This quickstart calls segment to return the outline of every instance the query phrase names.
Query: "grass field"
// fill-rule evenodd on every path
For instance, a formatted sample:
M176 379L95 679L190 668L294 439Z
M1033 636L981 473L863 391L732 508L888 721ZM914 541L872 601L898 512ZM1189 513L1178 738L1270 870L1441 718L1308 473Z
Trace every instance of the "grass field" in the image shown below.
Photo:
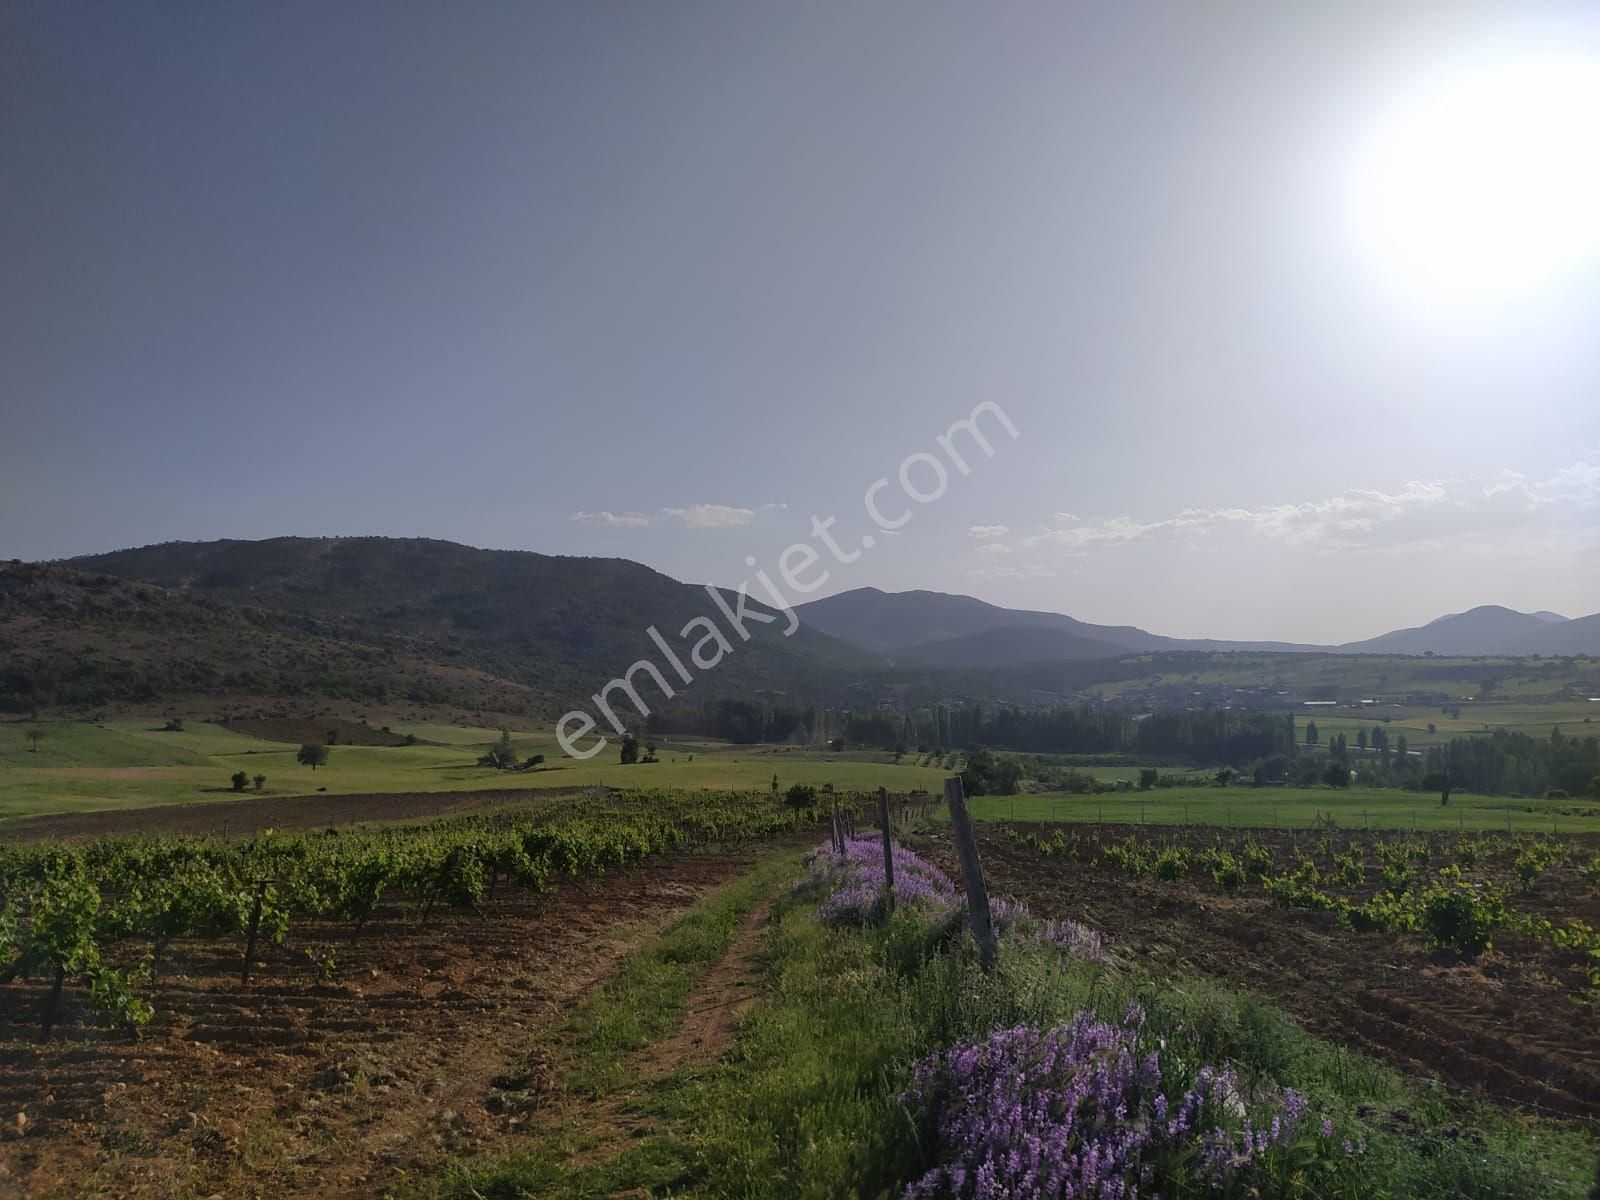
M1560 727L1564 733L1579 737L1600 735L1600 704L1588 700L1545 704L1485 702L1460 704L1460 717L1441 711L1439 706L1405 707L1376 706L1369 710L1357 710L1343 706L1335 708L1303 708L1295 714L1302 739L1307 722L1316 721L1320 743L1326 745L1329 738L1342 732L1353 746L1359 729L1371 731L1374 725L1383 725L1392 744L1403 733L1410 749L1420 749L1458 736L1504 730L1529 734L1541 738L1548 737L1553 728Z
M1446 830L1481 829L1505 832L1509 821L1512 832L1600 832L1600 802L1513 799L1455 793L1448 807L1441 807L1435 794L1371 788L1318 788L1179 787L1097 795L1045 794L977 797L969 801L969 810L975 820L1068 821L1169 825L1200 824L1228 827L1311 828L1319 814L1332 817L1339 828Z
M1093 690L1107 699L1158 687L1233 688L1281 688L1297 694L1324 692L1344 697L1397 696L1437 692L1460 702L1479 695L1486 683L1494 683L1494 694L1512 699L1549 698L1569 688L1600 696L1600 664L1592 660L1564 659L1455 658L1370 655L1227 653L1173 658L1163 655L1148 657L1150 674L1097 685Z
M235 797L228 780L237 771L267 776L263 795L452 791L512 788L545 789L603 784L673 788L769 788L775 774L782 789L798 782L847 790L939 788L944 773L936 768L893 763L888 752L836 752L799 748L738 746L702 741L660 741L657 763L621 766L613 746L586 762L564 758L550 735L513 736L519 757L543 753L547 764L534 771L503 772L475 765L481 750L500 735L494 730L441 726L396 727L428 742L452 743L389 747L331 746L327 766L313 770L294 761L298 746L246 737L213 724L192 723L181 733L162 732L158 721L74 722L0 726L0 820L27 815L219 800ZM41 731L37 752L30 750L24 733L30 728Z

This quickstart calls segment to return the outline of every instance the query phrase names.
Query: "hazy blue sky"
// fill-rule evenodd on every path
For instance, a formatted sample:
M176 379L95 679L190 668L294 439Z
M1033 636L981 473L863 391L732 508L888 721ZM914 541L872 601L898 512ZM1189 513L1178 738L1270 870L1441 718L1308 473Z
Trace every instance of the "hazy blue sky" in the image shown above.
M1600 609L1600 271L1586 241L1538 285L1497 288L1447 242L1436 257L1468 272L1467 303L1440 279L1396 273L1354 221L1368 146L1420 86L1471 62L1574 52L1600 64L1600 18L1594 5L1112 4L93 4L12 2L0 7L0 557L54 557L169 539L318 534L430 535L485 546L632 557L682 578L734 583L832 514L842 542L866 530L861 493L984 399L1002 404L1021 434L852 565L836 565L825 589L929 587L1184 635L1343 640L1489 601L1582 614ZM1600 135L1571 156L1600 166Z

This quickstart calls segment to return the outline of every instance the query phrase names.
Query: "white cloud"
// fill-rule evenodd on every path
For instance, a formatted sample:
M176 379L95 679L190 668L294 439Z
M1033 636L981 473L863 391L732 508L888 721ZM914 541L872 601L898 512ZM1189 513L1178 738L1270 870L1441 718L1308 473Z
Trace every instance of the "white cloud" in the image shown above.
M761 512L786 509L787 505L782 503L768 503L755 507L743 507L712 504L699 504L686 507L665 507L653 515L635 512L617 513L606 511L578 511L569 515L572 521L607 527L641 528L651 526L658 518L671 517L691 528L729 528L747 525Z
M578 522L613 527L648 527L651 523L651 517L637 513L627 513L619 514L604 510L596 512L578 511L571 514L570 519Z
M679 519L690 528L728 528L748 525L759 512L785 509L787 505L780 503L768 503L755 508L710 504L699 504L682 508L663 508L663 514Z
M976 547L977 552L998 555L1005 555L1011 553L1011 548L1003 543L988 543Z
M978 539L989 541L1006 536L1010 531L1008 526L1001 524L993 524L989 525L972 525L967 531L969 536Z
M1125 515L1084 522L1067 514L1055 514L1060 526L1025 537L1024 546L1052 545L1081 551L1094 546L1181 539L1233 529L1280 543L1330 549L1392 549L1396 547L1502 539L1514 533L1593 525L1586 515L1600 508L1600 466L1581 462L1535 482L1508 471L1490 479L1413 480L1391 491L1353 489L1322 500L1247 508L1190 508L1146 523Z
M969 578L986 579L1028 579L1052 577L1057 573L1053 570L1040 564L1031 563L1019 565L998 563L965 570L964 575Z

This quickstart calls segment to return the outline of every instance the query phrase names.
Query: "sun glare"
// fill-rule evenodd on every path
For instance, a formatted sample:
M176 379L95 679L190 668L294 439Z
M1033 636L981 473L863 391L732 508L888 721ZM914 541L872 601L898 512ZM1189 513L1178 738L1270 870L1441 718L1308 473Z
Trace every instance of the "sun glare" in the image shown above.
M1351 212L1362 248L1389 287L1432 309L1458 311L1513 300L1600 261L1600 56L1553 53L1493 63L1477 63L1437 77L1398 100L1361 148L1352 177Z

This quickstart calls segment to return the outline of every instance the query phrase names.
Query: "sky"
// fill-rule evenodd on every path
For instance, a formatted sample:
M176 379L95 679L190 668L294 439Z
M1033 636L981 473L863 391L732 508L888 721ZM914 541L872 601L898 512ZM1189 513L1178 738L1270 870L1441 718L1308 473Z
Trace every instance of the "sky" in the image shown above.
M680 579L738 585L825 522L848 556L812 568L803 599L862 586L935 589L1181 636L1346 641L1488 602L1581 615L1600 610L1600 218L1600 47L1600 10L1589 4L841 4L86 4L17 0L0 8L0 558L56 558L172 539L377 534L639 560ZM985 402L1006 414L1014 439L988 416L993 458L968 448L962 475L937 439ZM897 473L916 454L941 459L948 486L927 502L907 501ZM879 510L912 518L889 531L866 515L863 494L880 477ZM919 494L935 492L936 468L917 459L908 475Z

